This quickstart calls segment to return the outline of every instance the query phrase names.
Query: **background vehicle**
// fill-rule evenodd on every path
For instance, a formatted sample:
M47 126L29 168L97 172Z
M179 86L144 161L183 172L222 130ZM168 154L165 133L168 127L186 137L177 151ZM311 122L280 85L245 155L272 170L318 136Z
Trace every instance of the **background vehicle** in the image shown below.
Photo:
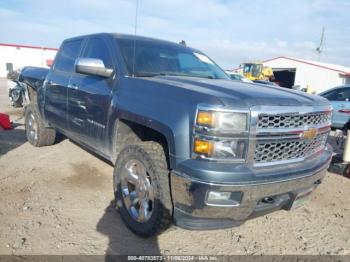
M25 101L26 93L26 89L23 83L16 81L14 86L9 89L9 96L11 103L12 106L17 107L22 107L26 100Z
M253 62L255 63L244 63L240 65L240 68L242 68L243 74L245 77L253 81L256 80L265 80L270 81L274 80L274 76L273 72L271 68L263 65L264 64L257 62Z
M332 123L332 127L342 129L347 122L349 121L350 115L350 86L340 86L331 89L319 94L321 96L326 98L330 101L333 108Z
M9 85L9 96L11 103L14 107L21 107L26 105L30 102L30 98L31 94L29 93L31 90L36 91L37 88L42 85L49 70L47 68L31 67L25 67L21 70L16 72L12 72L8 74L9 82L8 87ZM27 86L32 87L28 91Z
M27 139L33 145L38 147L54 144L57 130L114 164L114 192L117 207L126 226L138 235L149 236L166 227L172 219L181 227L192 229L210 229L236 226L251 218L281 209L288 210L302 204L305 199L321 182L331 159L332 153L326 142L329 131L330 117L330 105L326 99L290 90L272 88L261 84L258 89L255 85L231 80L224 71L202 52L182 45L160 40L135 36L115 34L95 34L65 40L56 56L54 63L43 80L43 71L28 68L21 78L29 85L34 85L30 105L26 107L25 123Z
M253 82L242 75L231 71L225 71L229 76L232 80L242 81L243 82L251 83Z
M23 103L25 89L23 88L23 84L18 81L19 73L19 71L10 71L7 75L8 82L7 80L8 92L9 98L12 106L17 107L22 107Z

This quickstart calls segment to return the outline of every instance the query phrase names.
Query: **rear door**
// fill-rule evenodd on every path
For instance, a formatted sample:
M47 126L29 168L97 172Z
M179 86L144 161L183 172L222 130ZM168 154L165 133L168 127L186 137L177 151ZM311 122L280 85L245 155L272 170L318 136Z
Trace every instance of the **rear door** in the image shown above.
M322 95L322 96L328 99L331 103L333 108L332 125L333 126L338 128L342 128L347 121L349 120L350 114L350 87L342 87L329 91Z
M44 106L45 118L53 125L61 129L66 130L68 126L67 125L67 102L68 86L70 78L74 68L75 59L78 57L81 49L83 40L81 39L75 40L65 41L62 45L55 59L53 66L53 70L51 70L47 77L46 89L45 94L45 102Z
M114 77L108 78L97 76L74 73L70 80L68 92L68 114L69 130L81 141L103 152L105 148L105 137L107 129L107 123L108 113L110 109L112 94L112 85L114 81ZM84 58L95 58L100 59L103 61L106 68L111 68L115 70L109 46L107 40L99 37L93 37L88 39L81 55Z

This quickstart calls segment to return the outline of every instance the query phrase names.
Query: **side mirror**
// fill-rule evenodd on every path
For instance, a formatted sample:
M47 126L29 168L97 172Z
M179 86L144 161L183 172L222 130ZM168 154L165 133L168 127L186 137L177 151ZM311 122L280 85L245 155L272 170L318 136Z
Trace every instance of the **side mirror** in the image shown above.
M101 59L91 58L77 58L75 64L75 71L78 73L90 75L100 76L103 77L108 78L112 76L114 71L110 68L106 68L102 60Z

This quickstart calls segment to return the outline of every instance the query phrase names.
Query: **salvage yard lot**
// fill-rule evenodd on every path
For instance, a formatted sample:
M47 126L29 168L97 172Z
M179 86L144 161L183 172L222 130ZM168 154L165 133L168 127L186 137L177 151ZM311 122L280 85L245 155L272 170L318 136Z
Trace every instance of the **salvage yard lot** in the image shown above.
M112 178L113 166L90 154L69 140L62 138L54 147L34 148L25 141L23 119L17 121L15 130L0 132L0 254L146 254L300 254L350 254L350 202L348 197L350 190L350 180L330 173L305 206L291 212L281 211L252 220L237 228L209 231L189 231L173 226L157 237L146 239L135 236L124 226L118 213L113 207ZM12 121L20 118L22 109L14 109L9 106L5 82L2 78L0 82L0 112L10 113Z

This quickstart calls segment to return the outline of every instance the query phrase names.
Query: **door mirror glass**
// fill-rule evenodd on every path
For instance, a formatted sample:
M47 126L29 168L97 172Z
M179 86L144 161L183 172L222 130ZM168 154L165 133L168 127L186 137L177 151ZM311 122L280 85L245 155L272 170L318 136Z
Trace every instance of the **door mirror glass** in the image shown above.
M101 59L91 58L80 58L76 59L75 67L75 71L78 73L90 75L100 76L103 77L108 78L112 76L114 71L110 68L106 68L102 60Z

